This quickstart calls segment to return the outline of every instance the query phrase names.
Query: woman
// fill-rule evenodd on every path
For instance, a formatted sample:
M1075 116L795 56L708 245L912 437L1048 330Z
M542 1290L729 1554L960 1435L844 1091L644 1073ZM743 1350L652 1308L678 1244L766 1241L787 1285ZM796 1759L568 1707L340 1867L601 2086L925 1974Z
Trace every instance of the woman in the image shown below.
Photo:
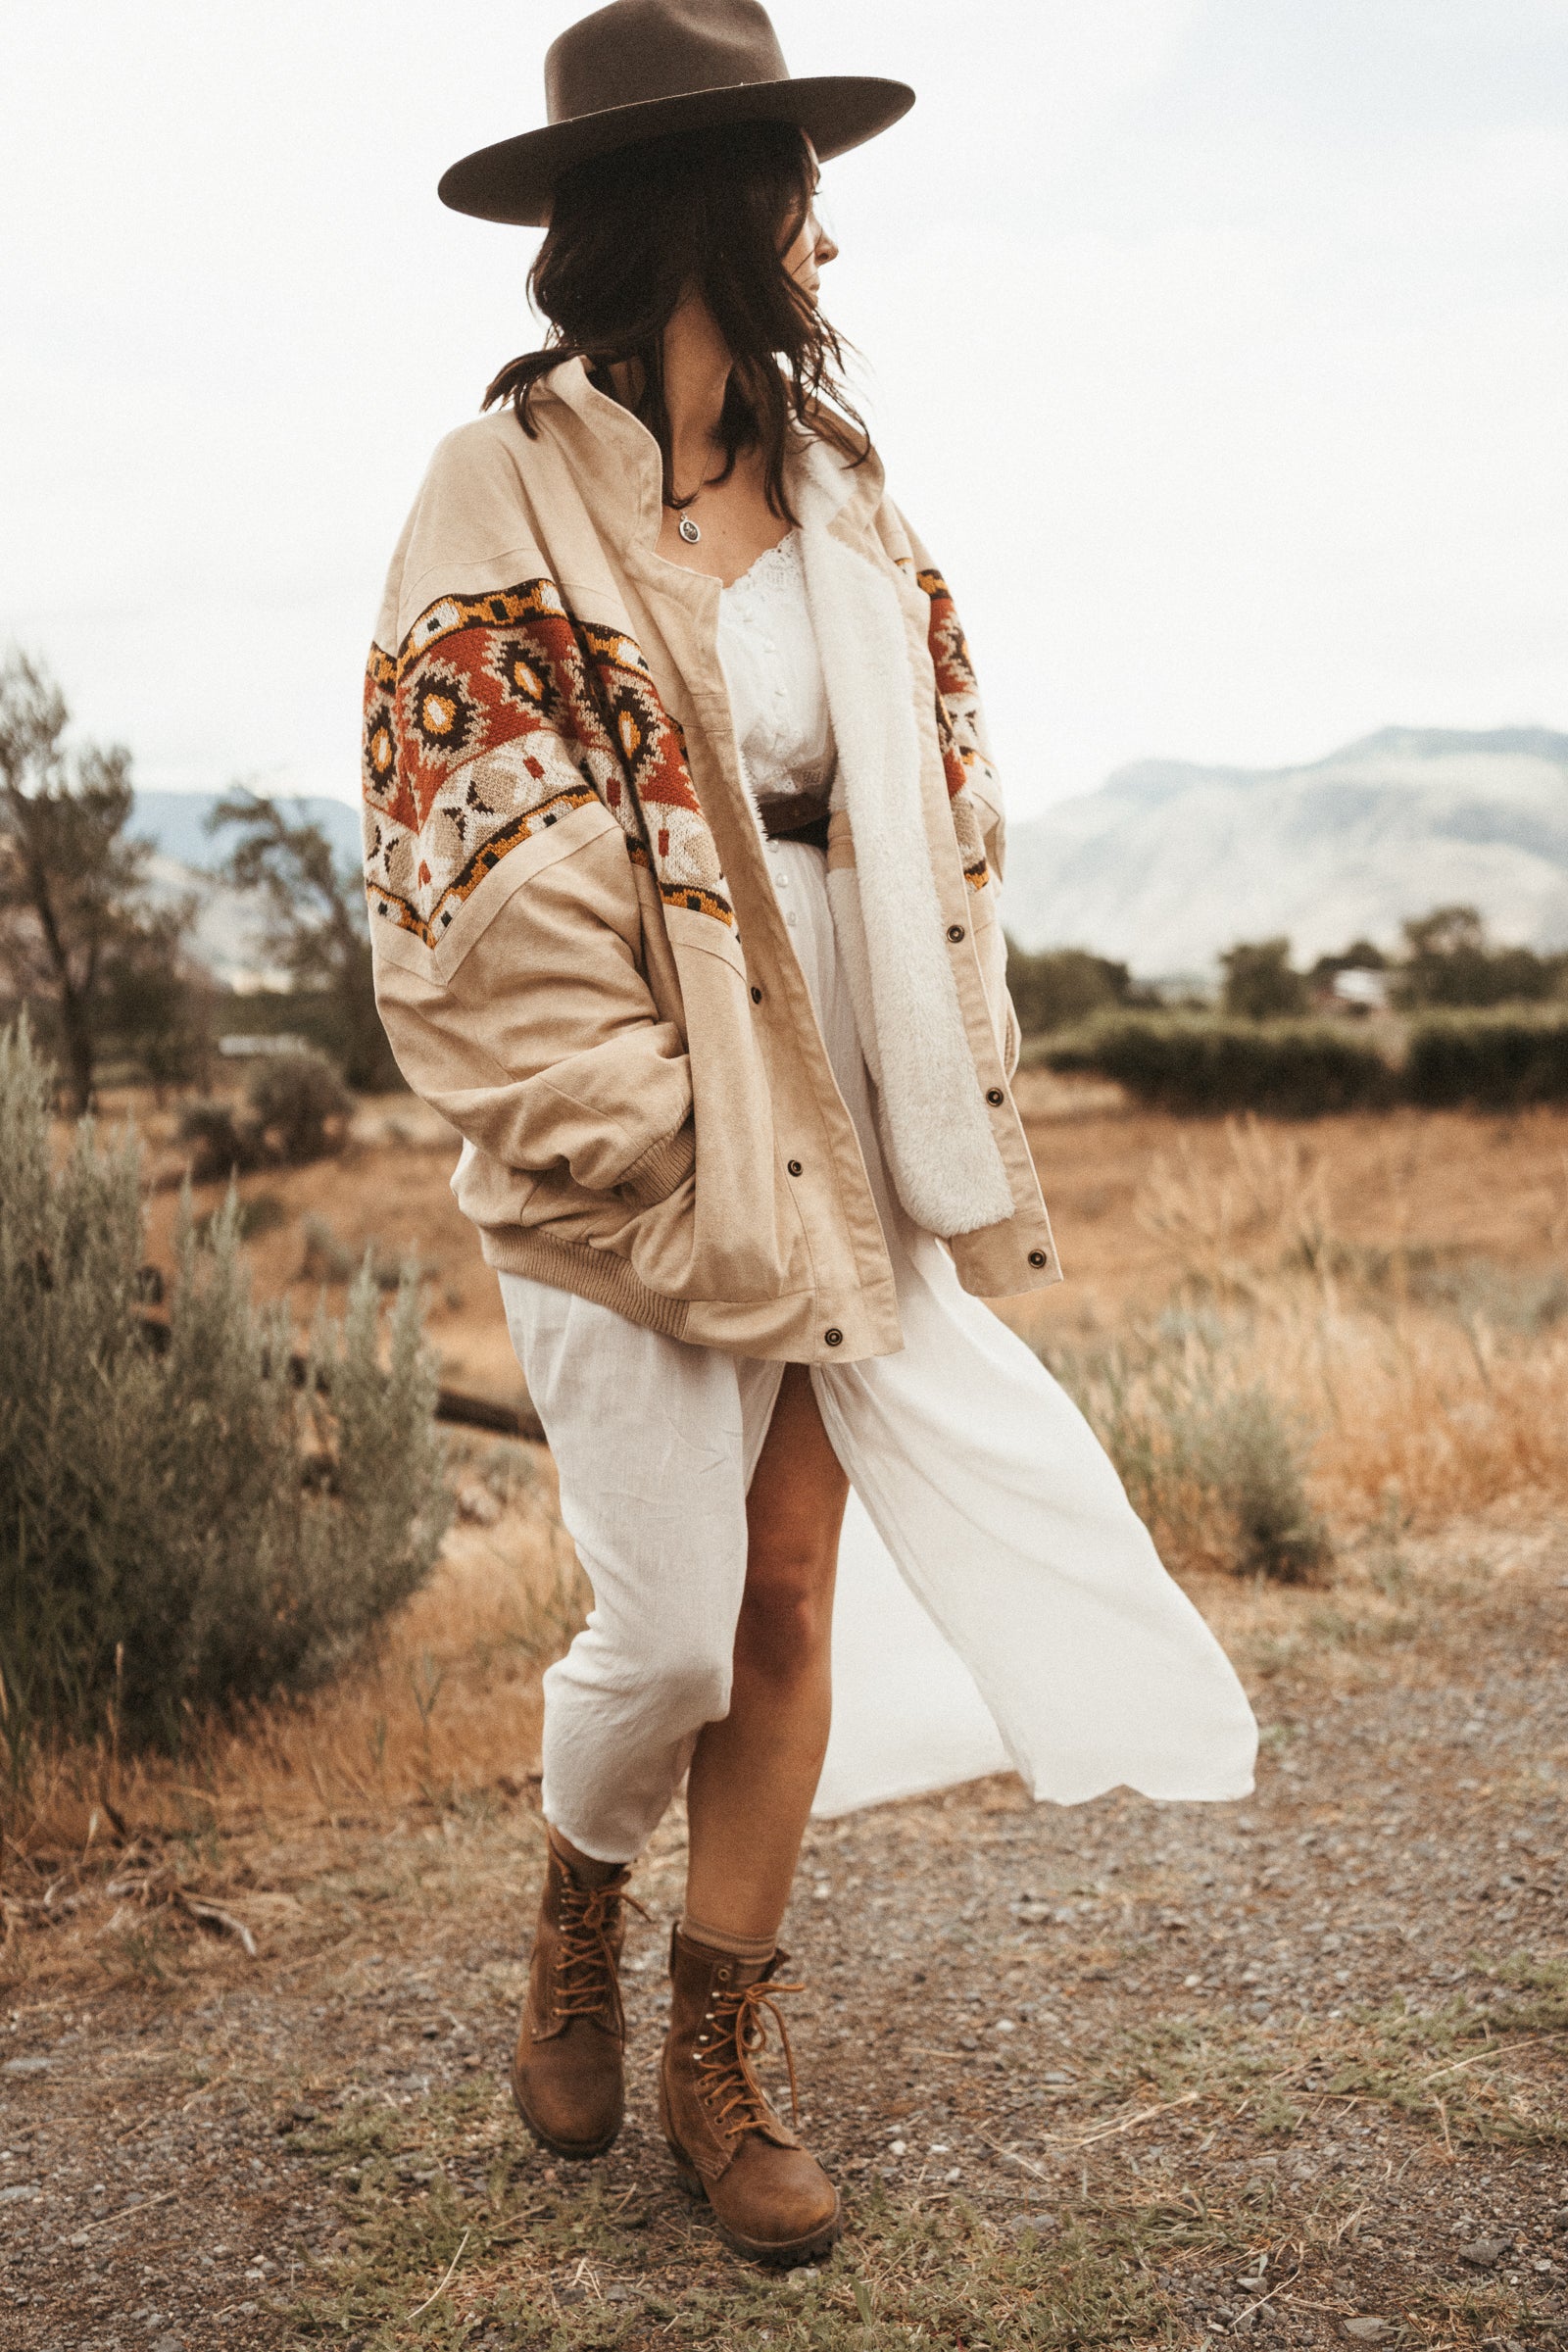
M615 0L561 37L546 63L550 125L466 159L441 183L449 204L488 219L549 225L529 281L551 341L498 375L482 416L439 449L394 560L367 687L366 846L380 1006L405 1074L466 1138L453 1185L483 1237L595 1600L588 1625L546 1678L543 1800L550 1853L513 2083L523 2120L558 2156L601 2154L621 2123L623 2028L616 1977L628 1869L686 1775L691 1859L658 2089L677 2171L737 2250L779 2266L821 2256L840 2230L838 2193L756 2079L781 1922L828 1735L833 1582L850 1481L910 1588L973 1675L1008 1755L1037 1794L1076 1800L1124 1782L1159 1797L1234 1797L1250 1788L1254 1727L1229 1664L1161 1566L1089 1430L1032 1356L979 1301L1055 1281L1055 1250L1008 1082L1017 1048L996 905L1003 824L963 640L946 588L900 514L837 380L838 345L815 304L833 245L813 212L818 162L875 134L912 103L897 82L791 78L757 0Z

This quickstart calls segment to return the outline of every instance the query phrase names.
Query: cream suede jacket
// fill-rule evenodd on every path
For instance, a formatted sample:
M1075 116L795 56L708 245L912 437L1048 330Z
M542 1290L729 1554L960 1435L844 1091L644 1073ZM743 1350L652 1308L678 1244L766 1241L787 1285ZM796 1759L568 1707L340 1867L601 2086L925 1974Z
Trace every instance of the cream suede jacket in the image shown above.
M367 677L364 802L366 864L378 1005L404 1075L466 1138L453 1186L490 1263L574 1292L668 1335L753 1356L846 1361L902 1346L893 1276L856 1133L835 1085L800 967L766 874L715 645L720 585L657 554L662 485L656 440L570 361L536 393L532 441L509 409L464 425L439 447L393 560ZM996 904L1004 822L963 639L946 588L888 498L874 458L856 468L803 432L790 472L838 754L827 869L836 937L853 991L892 1179L911 1219L949 1242L965 1287L992 1297L1058 1279L1051 1229L1008 1084L1017 1049Z

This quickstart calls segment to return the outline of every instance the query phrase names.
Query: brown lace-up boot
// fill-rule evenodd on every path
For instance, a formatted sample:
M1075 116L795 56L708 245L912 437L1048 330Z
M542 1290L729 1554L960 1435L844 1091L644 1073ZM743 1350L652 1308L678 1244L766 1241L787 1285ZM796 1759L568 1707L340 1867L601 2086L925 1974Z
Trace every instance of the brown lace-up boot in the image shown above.
M548 1830L547 1871L533 1945L527 1994L512 2073L513 2095L524 2122L539 2144L560 2157L589 2160L612 2145L622 2123L624 2022L618 1983L618 1965L624 1933L623 1905L641 1909L625 1891L628 1873L624 1868L597 1887L581 1884Z
M736 2251L758 2262L786 2269L825 2255L842 2231L840 2201L834 2186L794 2131L775 2114L756 2077L753 2064L767 2043L762 2011L773 2014L789 2072L792 2111L798 2114L793 2057L774 1994L802 1988L773 1982L785 1955L778 1951L766 1962L747 1962L690 1940L676 1927L671 1941L672 2017L661 2063L660 2118L684 2188L707 2198L722 2237Z

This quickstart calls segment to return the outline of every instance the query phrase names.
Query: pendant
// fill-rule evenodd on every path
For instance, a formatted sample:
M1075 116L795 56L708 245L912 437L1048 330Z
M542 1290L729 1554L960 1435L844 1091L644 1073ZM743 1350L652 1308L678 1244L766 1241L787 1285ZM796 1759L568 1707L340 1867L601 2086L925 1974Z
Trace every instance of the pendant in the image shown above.
M683 542L689 545L694 545L700 542L702 534L699 526L689 512L682 512L678 521L678 533Z

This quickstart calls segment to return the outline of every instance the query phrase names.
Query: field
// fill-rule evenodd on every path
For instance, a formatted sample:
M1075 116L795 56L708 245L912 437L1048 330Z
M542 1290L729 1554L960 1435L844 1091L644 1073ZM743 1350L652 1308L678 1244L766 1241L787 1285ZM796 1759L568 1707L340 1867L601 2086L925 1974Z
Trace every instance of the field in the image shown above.
M1112 1437L1175 1568L1233 1651L1264 1725L1258 1796L1241 1808L1158 1808L1122 1796L1072 1813L1033 1808L1005 1779L812 1828L785 1938L805 1990L789 2004L810 2133L849 2193L851 2235L820 2276L760 2279L723 2253L673 2188L652 2114L662 1941L679 1900L683 1825L672 1813L639 1873L628 1975L634 2088L628 2132L609 2159L581 2170L551 2164L516 2129L504 2090L538 1869L537 1679L581 1602L543 1447L453 1438L460 1515L435 1582L402 1614L380 1657L318 1700L197 1737L176 1764L68 1757L9 1827L0 1982L0 2347L524 2345L1190 2345L1234 2332L1276 2343L1548 2344L1568 2333L1568 1976L1563 1832L1568 1708L1561 1664L1568 1550L1568 1116L1393 1113L1296 1126L1181 1122L1129 1110L1107 1087L1034 1073L1023 1100L1069 1279L1014 1318ZM451 1140L405 1101L366 1103L343 1161L245 1180L256 1283L308 1315L373 1245L379 1266L416 1257L451 1385L522 1401L491 1283L447 1190ZM1291 1454L1328 1547L1292 1582L1238 1572L1250 1490L1278 1471L1266 1448ZM1261 1397L1272 1415L1236 1494L1206 1486L1179 1438ZM153 1176L174 1173L166 1121L147 1113ZM154 1254L165 1256L175 1194L152 1197Z

